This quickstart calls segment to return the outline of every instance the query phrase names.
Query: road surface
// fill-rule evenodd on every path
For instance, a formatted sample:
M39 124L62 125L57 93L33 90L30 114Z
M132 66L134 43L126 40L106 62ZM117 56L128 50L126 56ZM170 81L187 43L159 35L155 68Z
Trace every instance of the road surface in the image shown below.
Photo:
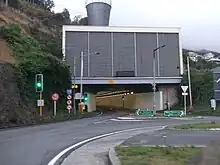
M69 146L86 139L95 136L110 132L133 128L141 127L154 126L162 126L170 124L174 124L194 122L199 122L197 121L170 119L163 119L135 122L130 121L120 122L109 120L112 116L105 115L97 117L65 122L52 124L13 129L9 130L4 130L0 131L0 165L45 165L56 155L61 151ZM205 120L211 120L209 119L202 119Z

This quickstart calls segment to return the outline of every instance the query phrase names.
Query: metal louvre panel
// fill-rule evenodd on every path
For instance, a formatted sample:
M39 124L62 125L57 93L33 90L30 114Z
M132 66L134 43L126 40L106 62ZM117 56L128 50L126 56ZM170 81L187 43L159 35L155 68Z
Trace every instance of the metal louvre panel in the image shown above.
M132 33L113 33L113 41L114 47L113 45L114 55L114 76L116 76L116 72L119 71L135 71L135 52L134 43L134 34Z
M153 57L153 49L157 47L157 43L156 39L157 39L156 33L136 33L137 51L137 76L140 77L152 77L153 75L153 63L152 65Z
M160 59L160 69L164 69L160 71L161 73L160 77L161 76L178 76L180 75L179 66L180 68L179 50L179 38L178 34L176 34L160 33L158 39L159 37L159 45L166 45L165 47L160 49L159 51Z
M85 53L83 54L87 54L88 50L88 33L86 32L66 32L66 59L67 65L71 66L69 67L73 77L73 72L74 56L76 56L77 57L76 62L76 76L80 76L80 66L81 68L80 59L80 54L82 50ZM88 76L88 58L86 57L84 57L84 76Z
M112 64L111 45L111 33L105 32L90 32L89 42L90 52L90 53L99 52L100 52L100 55L96 56L91 55L90 58L90 76L93 77L111 77L112 68Z

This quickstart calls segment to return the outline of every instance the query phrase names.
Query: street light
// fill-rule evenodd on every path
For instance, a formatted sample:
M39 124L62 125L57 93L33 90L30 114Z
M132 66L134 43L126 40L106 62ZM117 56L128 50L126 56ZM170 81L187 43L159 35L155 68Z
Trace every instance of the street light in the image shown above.
M73 59L73 73L74 85L73 100L73 111L75 116L76 114L76 108L75 99L75 95L76 79L76 60L79 58L81 58L81 76L80 91L82 97L82 91L83 93L82 87L83 87L82 83L83 71L83 57L86 56L94 55L98 55L100 54L99 52L95 52L90 54L84 54L82 51L80 56L74 56ZM68 49L72 49L72 47L68 47L70 48L66 48ZM63 58L63 61L65 61L65 58ZM83 99L80 99L80 103L82 100Z
M101 52L96 52L88 54L84 54L83 50L82 52L81 50L81 55L79 56L81 59L81 77L80 81L81 79L80 84L80 96L81 94L80 102L82 102L83 90L83 81L82 83L83 79L83 68L84 70L83 64L83 60L84 58L82 57L86 56L95 55L99 55L100 53ZM75 69L76 61L75 63L76 58L74 58L74 86L75 84Z
M158 47L154 49L153 50L153 115L156 116L156 95L155 97L156 89L156 84L155 80L156 74L155 76L156 72L156 64L155 66L156 60L156 51L160 49L165 47L167 45L163 45Z

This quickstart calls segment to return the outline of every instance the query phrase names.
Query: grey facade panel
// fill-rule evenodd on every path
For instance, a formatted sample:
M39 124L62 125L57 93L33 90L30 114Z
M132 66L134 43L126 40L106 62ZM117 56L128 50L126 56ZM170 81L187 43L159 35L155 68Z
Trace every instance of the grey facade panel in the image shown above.
M153 49L157 47L157 38L156 33L138 33L136 34L137 52L137 77L152 77L153 75L153 62L152 64L153 58Z
M111 45L111 33L103 32L90 32L89 39L89 49L90 53L99 52L100 52L100 55L96 56L91 55L90 58L90 76L93 77L111 77L112 75L112 64Z
M110 16L111 6L109 4L100 2L93 2L95 3L91 3L86 6L88 18L88 23L89 25L98 26L108 26L109 24L109 20Z
M160 33L158 39L159 37L159 45L166 45L165 47L160 49L159 52L159 58L160 64L159 62L160 68L160 76L164 77L168 77L179 76L180 74L180 68L179 49L179 38L178 34L170 34Z
M83 54L88 54L88 33L86 32L76 32L78 33L72 32L66 32L66 59L67 63L70 67L70 69L73 77L73 71L74 55L76 58L76 76L80 76L81 72L80 69L81 68L80 55L82 50L85 53ZM84 71L83 76L88 76L88 57L85 56L84 59Z
M119 71L135 71L135 58L134 38L134 33L113 33L113 55L114 53L113 60L113 75L116 76L116 72Z
M86 54L97 52L101 52L99 56L93 55L84 57L84 77L109 77L116 76L116 71L135 71L135 43L136 43L136 64L137 73L136 77L153 77L153 49L157 48L157 46L166 45L166 47L159 49L159 59L156 58L156 73L158 67L160 70L160 76L165 77L176 77L180 76L179 41L179 34L171 33L159 33L157 36L157 33L136 33L136 42L135 42L134 33L130 32L124 33L126 32L88 32L66 32L66 60L67 64L71 66L71 71L73 74L73 56L79 57L82 50ZM77 58L76 69L76 77L80 77L80 58Z

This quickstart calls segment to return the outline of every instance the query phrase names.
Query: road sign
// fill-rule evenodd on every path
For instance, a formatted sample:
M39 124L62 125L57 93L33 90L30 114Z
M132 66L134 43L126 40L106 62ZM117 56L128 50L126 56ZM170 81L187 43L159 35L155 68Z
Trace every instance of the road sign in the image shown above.
M188 86L181 86L182 89L185 94L186 90L187 92Z
M72 89L67 89L69 90L66 90L67 95L72 95Z
M164 116L167 117L182 117L184 114L184 112L182 111L164 111Z
M153 110L143 109L139 109L136 111L136 115L141 116L145 116L149 117L153 116Z
M51 99L54 101L58 101L59 99L59 94L57 93L53 93Z
M115 83L114 80L108 80L108 84L114 84Z
M67 104L69 105L73 103L72 102L71 100L67 100Z
M188 94L189 93L184 93L186 92L182 93L183 96L187 96Z
M37 106L41 107L44 106L44 100L37 100Z
M71 100L72 98L71 94L70 96L69 94L67 97L68 100Z
M81 93L76 93L75 95L75 99L83 99L83 95L82 97Z
M67 107L68 110L71 110L72 108L71 104L70 106L69 104Z

